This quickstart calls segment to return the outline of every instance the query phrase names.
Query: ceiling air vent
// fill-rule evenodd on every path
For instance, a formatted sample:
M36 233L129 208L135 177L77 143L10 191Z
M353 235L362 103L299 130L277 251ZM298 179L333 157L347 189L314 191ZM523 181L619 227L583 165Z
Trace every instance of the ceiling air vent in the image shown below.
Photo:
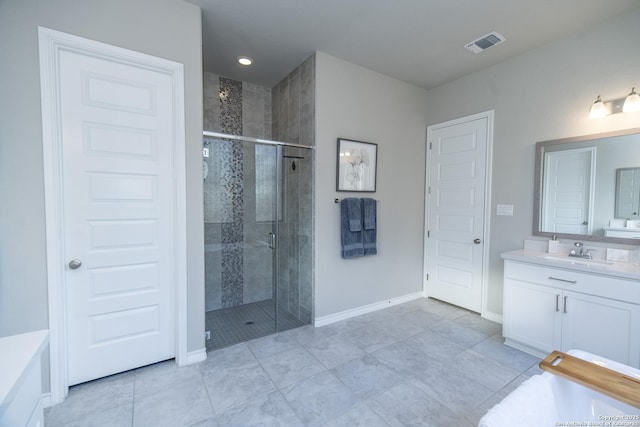
M476 40L465 45L465 48L474 53L479 53L483 51L504 41L506 41L504 37L498 33L494 31Z

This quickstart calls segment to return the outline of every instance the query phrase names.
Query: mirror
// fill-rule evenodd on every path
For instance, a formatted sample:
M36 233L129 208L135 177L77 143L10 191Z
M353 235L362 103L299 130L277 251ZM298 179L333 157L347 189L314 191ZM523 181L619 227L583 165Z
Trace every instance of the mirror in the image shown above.
M623 131L541 142L536 143L533 235L550 237L555 234L560 238L632 244L640 244L640 128Z

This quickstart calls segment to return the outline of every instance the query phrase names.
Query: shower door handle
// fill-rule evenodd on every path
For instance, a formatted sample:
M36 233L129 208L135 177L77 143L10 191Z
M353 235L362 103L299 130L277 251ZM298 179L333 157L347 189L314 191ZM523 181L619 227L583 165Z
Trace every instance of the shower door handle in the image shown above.
M276 243L276 236L274 233L270 232L268 235L268 245L270 249L275 249Z

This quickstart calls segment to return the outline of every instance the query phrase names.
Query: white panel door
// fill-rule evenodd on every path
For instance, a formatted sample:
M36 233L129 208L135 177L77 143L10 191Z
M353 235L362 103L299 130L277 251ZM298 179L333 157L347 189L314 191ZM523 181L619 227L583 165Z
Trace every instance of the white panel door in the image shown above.
M425 289L427 295L477 312L481 312L483 272L486 170L487 152L488 118L483 117L447 126L435 127L430 133L427 170L428 175L425 273L427 277Z
M640 210L640 168L619 168L616 173L616 195L615 218L620 218L635 219L639 216Z
M175 253L172 140L174 134L172 82L169 74L64 50L60 55L60 92L63 151L62 158L64 221L64 250L67 264L66 277L68 380L71 385L175 357Z
M543 199L543 231L576 234L592 234L592 210L591 206L594 174L595 147L583 149L567 150L545 153L545 161Z

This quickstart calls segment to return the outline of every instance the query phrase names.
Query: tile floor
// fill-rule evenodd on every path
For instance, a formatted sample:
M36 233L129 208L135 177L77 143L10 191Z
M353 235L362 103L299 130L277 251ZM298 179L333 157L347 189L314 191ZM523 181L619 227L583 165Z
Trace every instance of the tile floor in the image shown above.
M64 403L45 410L45 425L50 426L368 426L475 426L482 415L528 377L541 372L537 366L538 359L502 344L501 325L482 319L476 314L435 300L421 299L318 328L310 325L209 352L206 362L178 368L172 360L73 387Z

